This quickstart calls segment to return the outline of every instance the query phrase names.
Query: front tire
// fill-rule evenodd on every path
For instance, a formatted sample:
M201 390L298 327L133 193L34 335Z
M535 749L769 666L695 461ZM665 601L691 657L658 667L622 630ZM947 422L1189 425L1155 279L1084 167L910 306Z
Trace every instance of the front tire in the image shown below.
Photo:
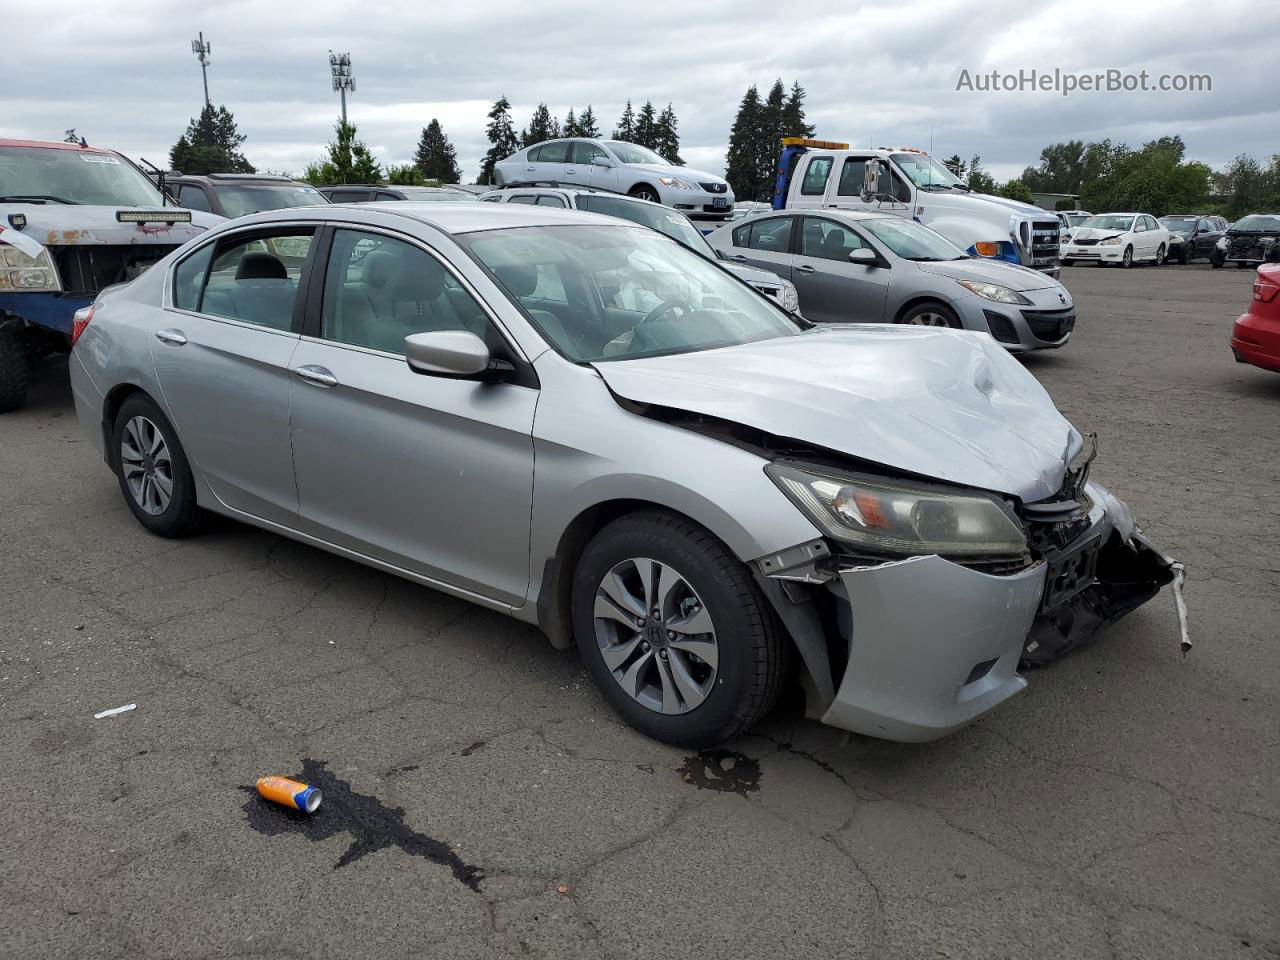
M1161 244L1158 248L1156 255L1155 264L1156 266L1160 266L1164 265L1166 258L1166 250L1165 245Z
M627 515L607 525L589 542L575 569L571 601L574 632L583 661L608 703L632 726L651 738L674 745L700 747L718 744L743 732L770 709L777 697L784 671L785 640L770 608L743 565L714 536L684 518L656 511Z
M661 198L654 188L646 184L641 184L630 190L630 196L640 199L661 204Z
M1127 246L1124 251L1121 266L1126 269L1133 267L1133 250L1132 246Z
M962 323L953 310L943 304L930 302L916 305L899 318L898 323L906 325L914 325L956 329L962 329Z
M27 392L29 367L27 338L21 329L11 327L0 331L0 413L17 410L24 404Z
M112 462L124 499L137 520L149 531L165 538L178 538L189 535L198 528L200 516L193 476L175 430L157 405L145 395L135 394L123 403L115 418L112 434Z

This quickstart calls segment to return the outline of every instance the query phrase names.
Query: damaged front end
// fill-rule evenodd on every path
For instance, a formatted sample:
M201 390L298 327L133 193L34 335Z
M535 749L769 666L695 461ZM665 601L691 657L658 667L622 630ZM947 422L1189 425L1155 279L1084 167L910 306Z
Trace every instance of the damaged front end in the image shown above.
M804 660L808 715L831 725L882 738L904 741L928 741L958 729L1026 687L1020 667L1046 664L1070 652L1156 595L1165 584L1174 583L1184 652L1189 648L1181 590L1181 566L1153 547L1139 532L1126 506L1102 487L1085 481L1087 466L1070 472L1062 491L1053 500L1012 506L1027 540L1023 557L994 560L934 555L893 558L865 556L827 538L757 560L757 577L795 640Z

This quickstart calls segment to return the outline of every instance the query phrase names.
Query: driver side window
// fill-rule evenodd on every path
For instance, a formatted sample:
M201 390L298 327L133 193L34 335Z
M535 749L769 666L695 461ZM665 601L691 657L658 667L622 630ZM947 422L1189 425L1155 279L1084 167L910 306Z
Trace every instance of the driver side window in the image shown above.
M806 217L803 224L800 247L800 255L836 261L847 261L851 251L868 246L859 235L844 225L825 219Z

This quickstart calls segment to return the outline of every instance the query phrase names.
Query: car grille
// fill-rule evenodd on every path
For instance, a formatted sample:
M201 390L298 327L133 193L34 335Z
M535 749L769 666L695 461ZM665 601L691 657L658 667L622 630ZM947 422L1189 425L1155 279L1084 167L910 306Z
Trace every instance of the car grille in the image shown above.
M1040 340L1049 341L1058 341L1068 335L1074 327L1075 316L1073 307L1062 310L1023 310L1022 315L1032 333Z
M1244 259L1265 260L1269 259L1274 255L1280 255L1280 237L1237 236L1228 238L1227 257L1234 259Z
M714 183L709 182L705 183L699 183L699 186L708 193L719 194L723 194L727 192L727 184L721 183Z
M1079 239L1071 241L1075 246L1090 246L1097 245L1099 241L1095 238L1091 238L1087 239Z
M1056 267L1059 262L1059 247L1061 227L1060 222L1056 219L1052 220L1028 222L1024 221L1019 225L1020 235L1024 246L1030 251L1033 267L1039 269Z
M54 245L47 248L55 262L64 292L69 295L91 296L105 287L131 280L176 248L176 244L89 245Z

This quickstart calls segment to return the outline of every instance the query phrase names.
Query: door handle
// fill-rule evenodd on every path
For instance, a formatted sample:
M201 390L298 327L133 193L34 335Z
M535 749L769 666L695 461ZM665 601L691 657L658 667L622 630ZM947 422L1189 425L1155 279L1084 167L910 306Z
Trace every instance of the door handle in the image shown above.
M298 377L311 384L327 388L338 385L338 380L328 369L315 365L306 365L292 370Z
M795 268L796 272L810 274L817 272L815 267L808 265L800 265Z
M735 262L747 262L747 258L743 255L731 255L728 259Z
M173 329L162 329L155 332L155 337L163 342L175 345L185 345L188 341L186 337L181 331Z

